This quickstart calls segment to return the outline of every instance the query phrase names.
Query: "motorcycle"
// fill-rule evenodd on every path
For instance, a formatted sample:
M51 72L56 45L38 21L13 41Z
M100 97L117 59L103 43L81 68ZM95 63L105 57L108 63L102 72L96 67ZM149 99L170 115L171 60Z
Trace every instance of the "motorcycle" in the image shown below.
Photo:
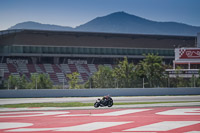
M102 107L106 106L111 107L113 106L113 99L109 96L108 95L105 99L105 97L102 99L97 99L95 103L94 102L94 106L95 108Z

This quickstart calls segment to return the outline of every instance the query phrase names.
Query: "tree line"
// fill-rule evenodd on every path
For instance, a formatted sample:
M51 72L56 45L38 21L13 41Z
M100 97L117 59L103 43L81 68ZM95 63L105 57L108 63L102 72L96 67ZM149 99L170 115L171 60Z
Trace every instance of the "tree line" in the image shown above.
M200 87L200 70L199 73L199 77L193 77L189 79L183 78L178 76L179 70L177 68L177 76L174 78L170 78L168 74L165 73L165 69L171 67L164 64L162 59L159 55L149 54L136 65L132 63L129 63L127 58L125 57L123 61L119 61L116 67L112 69L110 67L101 65L98 67L98 71L89 77L88 81L84 83L80 83L79 78L77 78L81 75L77 72L71 74L67 74L69 89L93 88L140 88L171 87ZM43 74L32 74L29 82L23 74L23 77L10 75L7 81L4 83L2 88L15 89L49 89L64 88L61 86L54 86L50 79L49 75Z
M199 76L198 78L194 76L191 78L185 78L179 77L179 70L180 68L177 69L175 78L170 78L168 74L166 74L165 69L172 67L164 64L163 65L163 61L161 57L157 55L152 54L148 54L147 56L136 65L132 64L134 63L129 63L127 58L125 57L123 61L119 61L118 65L112 69L111 68L106 66L100 65L97 72L93 74L85 84L78 84L78 79L79 74L77 72L75 76L72 72L71 76L73 75L77 78L73 78L73 80L69 80L70 85L71 87L69 88L142 88L169 87L200 87L200 70L199 72Z

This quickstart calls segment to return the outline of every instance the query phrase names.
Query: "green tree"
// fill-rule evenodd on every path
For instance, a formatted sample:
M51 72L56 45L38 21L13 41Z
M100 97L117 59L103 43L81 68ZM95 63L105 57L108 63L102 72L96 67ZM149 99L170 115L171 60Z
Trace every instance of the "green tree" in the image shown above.
M190 88L191 87L197 87L198 79L199 78L196 78L194 74L193 74L189 81ZM188 87L189 87L189 86L188 85Z
M26 89L27 87L28 82L27 81L25 75L21 75L23 76L19 78L18 81L18 88L21 89Z
M79 89L80 88L79 81L80 83L78 76L81 75L77 72L73 72L72 74L67 74L67 76L69 79L69 89Z
M49 75L43 74L39 74L38 81L38 88L41 89L52 89L53 87L53 85L50 79Z
M135 78L135 76L136 76L134 71L134 67L133 63L129 63L127 57L125 57L123 61L120 61L118 65L116 65L118 66L114 68L113 72L114 78L117 83L119 88L129 88L133 87L133 82Z
M178 66L175 71L175 77L171 79L173 80L170 81L171 87L186 87L191 86L191 83L189 81L191 80L185 79L182 77L180 77L180 74L182 74L181 68L182 69L180 66Z
M35 73L37 74L32 74L31 77L31 82L29 83L27 88L34 89L52 89L53 87L53 85L50 79L49 75L43 74L39 74Z
M196 87L200 87L200 70L199 68L199 72L197 73L199 73L199 77L197 78L196 79Z
M22 74L22 77L13 75L11 75L7 78L9 79L4 83L5 88L12 89L26 89L27 87L27 81L24 74L23 76Z
M137 76L141 77L139 78L144 78L148 80L149 84L149 87L155 87L162 86L162 80L164 77L164 65L162 63L162 58L160 56L152 54L147 54L149 55L145 56L145 59L141 61L140 62L137 66L136 69Z
M28 83L27 86L28 89L38 89L37 85L38 87L38 78L37 80L38 75L39 74L35 73L33 74L32 74L30 78L31 82Z
M92 84L92 88L113 88L114 86L114 79L112 69L106 66L99 65L101 66L98 67L98 71L92 76L90 80L92 80L86 83L89 84L87 83Z
M13 75L10 75L8 78L7 83L6 81L5 86L9 87L7 88L10 89L17 89L18 87L18 77Z

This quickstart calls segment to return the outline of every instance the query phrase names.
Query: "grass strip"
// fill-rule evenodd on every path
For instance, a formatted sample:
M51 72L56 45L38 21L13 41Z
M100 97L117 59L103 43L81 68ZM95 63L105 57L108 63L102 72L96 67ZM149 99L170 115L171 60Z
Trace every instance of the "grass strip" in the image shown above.
M89 106L93 106L94 103L89 103L73 102L70 102L66 103L32 103L16 104L12 104L0 105L0 108L21 108L36 107L76 107ZM168 102L135 102L119 103L114 103L114 105L127 105L142 104L153 104L168 103L181 103L196 102L200 102L200 101L170 101Z

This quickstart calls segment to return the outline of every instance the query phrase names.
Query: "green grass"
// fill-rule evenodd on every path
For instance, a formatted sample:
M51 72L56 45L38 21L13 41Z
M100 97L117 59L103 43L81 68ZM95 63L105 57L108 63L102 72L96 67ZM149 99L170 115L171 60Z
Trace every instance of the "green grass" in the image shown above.
M0 108L18 108L33 107L76 107L89 106L93 106L94 103L89 103L73 102L70 102L66 103L32 103L18 104L14 104L0 105ZM181 103L196 102L200 102L200 101L170 101L168 102L139 102L123 103L114 103L114 105L127 105L142 104L153 104L168 103Z

